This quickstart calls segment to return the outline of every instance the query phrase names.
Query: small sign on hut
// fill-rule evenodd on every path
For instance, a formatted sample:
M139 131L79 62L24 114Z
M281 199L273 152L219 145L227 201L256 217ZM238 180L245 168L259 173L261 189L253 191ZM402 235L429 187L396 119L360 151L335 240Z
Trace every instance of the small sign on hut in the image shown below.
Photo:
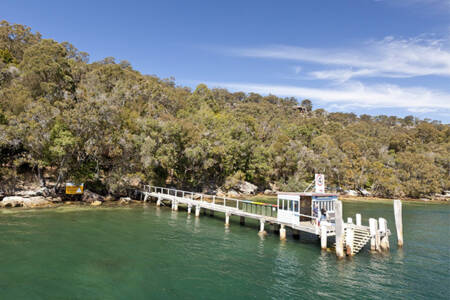
M324 174L315 174L315 192L318 193L324 193L325 191L325 181Z
M83 183L79 184L70 183L66 183L66 191L65 189L66 194L74 195L79 194L83 194L84 189L84 185Z

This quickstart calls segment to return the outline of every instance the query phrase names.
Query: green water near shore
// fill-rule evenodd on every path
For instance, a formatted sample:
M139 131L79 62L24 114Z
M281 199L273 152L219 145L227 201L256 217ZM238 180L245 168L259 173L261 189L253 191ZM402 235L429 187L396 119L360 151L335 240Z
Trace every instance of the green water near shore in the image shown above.
M230 229L224 229L223 216L194 218L183 211L173 212L166 208L159 209L152 205L129 208L62 208L39 210L0 210L0 299L228 299L232 298L271 299L306 298L341 299L357 298L364 299L450 299L449 277L450 273L450 205L404 204L404 228L405 248L397 251L395 235L390 238L392 252L384 254L371 254L366 250L351 259L336 260L334 253L320 251L319 243L314 237L303 235L298 241L289 236L287 242L280 242L277 235L270 230L265 238L257 236L257 222L247 222L247 226L240 226L238 218L232 216ZM392 204L385 204L344 202L344 214L350 216L361 211L364 224L369 217L386 217L390 228L395 233Z

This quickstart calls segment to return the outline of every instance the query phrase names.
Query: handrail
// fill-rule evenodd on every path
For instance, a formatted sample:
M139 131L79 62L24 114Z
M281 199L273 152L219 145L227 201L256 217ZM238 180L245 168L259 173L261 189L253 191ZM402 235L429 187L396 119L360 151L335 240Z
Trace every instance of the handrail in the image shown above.
M235 199L236 198L223 197L215 195L210 195L199 193L181 190L167 188L148 185L144 185L144 191L148 192L152 192L170 195L170 196L179 197L179 192L183 198L189 198L194 200L194 197L199 197L198 201L203 202L210 202L204 199L211 199L210 203L218 205L222 204L223 206L233 208L240 209L240 207L243 207L243 204L247 204L254 205L262 207L268 207L272 208L274 207L278 207L278 205L247 200ZM236 205L231 206L230 201L235 201Z

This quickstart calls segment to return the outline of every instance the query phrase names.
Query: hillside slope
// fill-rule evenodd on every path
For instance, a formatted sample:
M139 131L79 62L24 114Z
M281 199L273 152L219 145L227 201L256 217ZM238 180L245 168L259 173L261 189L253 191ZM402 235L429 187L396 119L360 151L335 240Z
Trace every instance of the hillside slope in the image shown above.
M32 170L41 181L49 175L58 185L68 180L87 183L94 189L110 193L121 193L127 186L141 182L182 187L197 190L207 187L218 187L229 181L242 179L252 182L262 189L275 185L284 190L300 190L307 186L316 172L326 174L328 186L343 189L370 189L374 195L384 197L424 197L450 189L449 173L450 125L433 121L407 117L354 115L350 113L329 113L321 109L300 112L292 107L298 104L296 99L254 94L232 93L224 89L211 89L201 83L194 91L178 86L171 80L140 74L125 61L117 62L111 58L89 64L87 54L79 51L72 45L43 38L28 27L2 21L0 28L0 190L9 191L27 170Z

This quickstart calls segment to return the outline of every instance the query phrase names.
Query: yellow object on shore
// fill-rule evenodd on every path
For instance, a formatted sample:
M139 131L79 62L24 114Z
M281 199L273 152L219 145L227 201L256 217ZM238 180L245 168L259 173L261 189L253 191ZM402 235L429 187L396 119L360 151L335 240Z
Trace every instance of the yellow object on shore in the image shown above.
M68 194L83 194L84 189L84 185L83 183L78 185L71 183L66 183L66 188L65 193Z

